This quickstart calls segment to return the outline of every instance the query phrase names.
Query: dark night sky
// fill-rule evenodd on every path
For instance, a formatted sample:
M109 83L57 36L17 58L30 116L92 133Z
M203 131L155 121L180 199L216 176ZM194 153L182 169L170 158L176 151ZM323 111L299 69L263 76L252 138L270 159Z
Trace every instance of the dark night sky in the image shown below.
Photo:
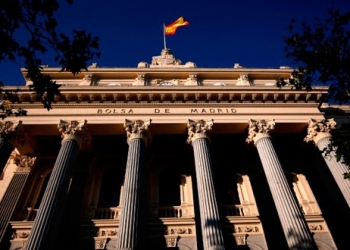
M350 12L350 0L296 0L292 1L274 0L200 0L179 0L175 1L159 0L142 1L138 0L121 1L101 0L97 1L85 0L75 0L73 5L68 5L63 0L57 17L59 22L59 29L69 34L72 29L86 29L100 38L101 57L93 61L98 63L99 67L136 67L139 61L151 62L151 57L159 54L163 47L163 23L167 24L171 23L181 16L189 20L189 26L180 27L174 36L166 36L167 47L171 49L174 55L184 63L191 61L196 63L198 67L228 67L232 67L236 63L248 68L277 68L281 66L293 66L290 60L284 57L283 46L283 34L287 32L287 27L291 19L295 18L300 21L304 20L312 24L316 16L321 18L327 14L327 9L331 7ZM0 64L0 79L7 85L19 86L25 84L20 72L23 63L19 60L15 63L7 62ZM58 66L53 60L53 56L48 54L43 57L43 63L52 66ZM17 33L18 37L25 39L26 33Z

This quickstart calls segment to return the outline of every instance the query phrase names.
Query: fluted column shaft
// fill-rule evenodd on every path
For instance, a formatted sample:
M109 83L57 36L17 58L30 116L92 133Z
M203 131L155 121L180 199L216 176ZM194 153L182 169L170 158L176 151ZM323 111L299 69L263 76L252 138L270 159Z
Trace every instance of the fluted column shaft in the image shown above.
M58 155L45 191L40 205L30 234L26 245L26 249L31 250L40 250L55 249L55 241L64 206L65 200L67 196L69 185L73 170L73 168L79 148L79 143L75 140L63 140L61 148Z
M58 126L63 138L60 150L55 163L41 202L31 231L24 249L31 250L41 250L56 249L55 241L64 209L65 202L69 189L72 174L82 138L85 138L86 126L85 127L86 121L80 123L75 121L69 122L61 121Z
M26 172L22 173L15 173L11 180L7 189L0 203L0 244L6 231L7 227L16 205L23 188L29 175L29 172Z
M124 187L122 199L122 207L120 219L116 249L121 250L131 250L140 249L139 242L140 244L140 234L142 215L143 211L142 204L145 173L144 159L146 142L149 135L147 131L151 121L144 122L140 120L132 121L126 120L124 126L127 133L127 140L129 144L128 154L126 168L124 183Z
M137 249L138 237L139 233L141 217L142 194L142 190L144 174L144 153L145 147L143 139L134 139L129 142L129 148L127 162L124 185L124 189L122 201L122 208L117 243L117 249Z
M349 170L347 166L336 160L335 152L331 151L328 156L324 156L324 159L328 167L344 197L349 207L350 207L350 180L346 179L344 179L344 173L348 172ZM330 143L330 137L324 137L317 142L317 146L321 152L326 148L327 148Z
M262 164L272 196L273 197L287 243L290 249L317 249L316 245L296 199L293 194L290 186L286 178L281 165L276 154L271 141L269 137L263 137L255 142Z
M200 120L196 121L192 120L188 120L187 127L188 125L188 136L187 142L192 145L194 152L195 167L197 183L199 206L203 246L205 250L221 250L225 249L224 241L222 232L219 212L213 178L212 167L208 143L209 145L209 134L212 129L213 124L213 120L208 121Z
M224 244L223 236L221 227L219 212L216 196L214 184L212 171L211 160L208 148L208 140L204 138L200 138L193 141L192 144L194 152L195 164L195 168L197 181L199 206L200 213L201 227L203 237L203 243L204 249L209 250L218 250L225 249Z
M0 141L0 174L1 174L14 148L13 146L7 139L1 138Z

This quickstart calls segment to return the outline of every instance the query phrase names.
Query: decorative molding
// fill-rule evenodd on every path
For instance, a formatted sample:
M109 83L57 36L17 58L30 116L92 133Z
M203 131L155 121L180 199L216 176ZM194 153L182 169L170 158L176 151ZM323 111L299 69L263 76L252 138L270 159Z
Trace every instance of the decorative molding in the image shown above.
M332 118L330 119L325 119L321 120L311 119L309 120L309 124L307 130L307 134L305 138L304 137L304 141L308 142L313 141L317 146L318 141L324 138L331 137L330 131L336 128L336 124L335 120Z
M70 139L77 140L81 146L82 143L87 144L88 144L90 140L87 127L87 121L85 120L78 122L80 121L68 121L60 120L60 121L58 125L59 132L63 133L62 134L61 137L65 140Z
M128 120L126 119L124 123L124 127L126 131L127 135L127 141L129 144L131 140L136 139L143 139L147 146L148 141L149 141L151 136L149 132L149 128L151 124L151 120L144 121L140 120L132 120L134 121Z
M197 139L201 138L205 138L209 140L209 131L213 130L212 129L213 123L213 119L208 121L200 120L196 121L192 120L189 119L187 123L188 131L188 136L187 143L191 144L191 143Z
M259 139L266 137L270 137L269 132L274 129L275 124L274 120L251 120L253 119L249 120L248 135L246 142L250 143L252 142L256 143Z
M33 157L17 154L16 154L13 159L14 164L18 165L16 171L21 172L30 172L34 165L37 158L38 157Z

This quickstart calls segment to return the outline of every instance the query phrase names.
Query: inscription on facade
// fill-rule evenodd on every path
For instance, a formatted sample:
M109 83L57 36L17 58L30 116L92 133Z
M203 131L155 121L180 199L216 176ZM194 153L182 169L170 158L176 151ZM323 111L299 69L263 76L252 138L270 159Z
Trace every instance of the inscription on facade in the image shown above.
M97 114L233 114L237 113L237 110L233 108L194 108L182 109L160 108L143 108L139 109L97 109Z

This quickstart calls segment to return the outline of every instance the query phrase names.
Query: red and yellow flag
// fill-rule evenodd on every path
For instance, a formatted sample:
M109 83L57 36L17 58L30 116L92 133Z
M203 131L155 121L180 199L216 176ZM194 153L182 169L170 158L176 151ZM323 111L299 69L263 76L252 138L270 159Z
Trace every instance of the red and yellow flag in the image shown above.
M182 26L186 26L190 24L189 23L187 20L185 20L182 16L179 18L174 22L170 24L165 26L165 31L164 29L165 35L174 35L176 31L177 28Z

